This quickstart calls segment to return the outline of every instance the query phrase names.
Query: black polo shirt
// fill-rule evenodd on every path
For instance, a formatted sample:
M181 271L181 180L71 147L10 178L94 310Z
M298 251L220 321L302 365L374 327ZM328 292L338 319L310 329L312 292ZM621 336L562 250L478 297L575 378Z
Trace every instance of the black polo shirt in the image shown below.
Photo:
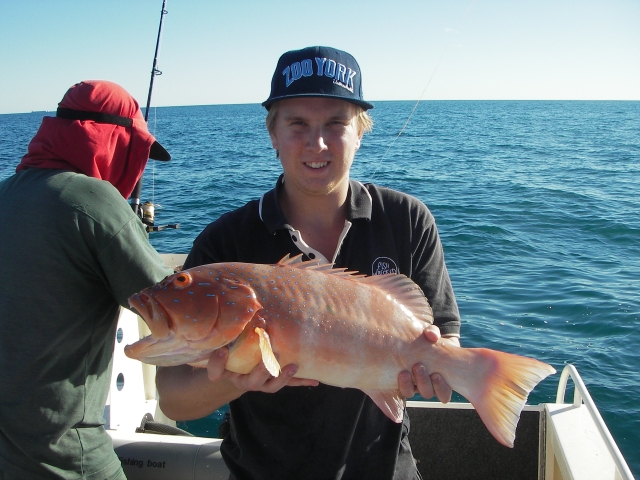
M222 444L223 457L235 478L312 479L419 479L408 441L409 421L406 414L403 424L395 424L362 392L356 389L344 389L321 384L317 387L286 387L274 394L248 392L230 403L231 431ZM196 239L184 268L210 263L235 261L274 264L287 254L296 255L302 252L306 257L334 262L335 266L371 275L395 272L406 274L422 288L432 307L436 324L443 335L459 335L460 325L459 313L444 260L443 252L434 219L426 206L416 198L387 188L351 181L345 227L333 259L327 259L305 244L299 233L288 224L278 201L278 194L282 186L282 175L275 188L256 200L222 216L207 227Z

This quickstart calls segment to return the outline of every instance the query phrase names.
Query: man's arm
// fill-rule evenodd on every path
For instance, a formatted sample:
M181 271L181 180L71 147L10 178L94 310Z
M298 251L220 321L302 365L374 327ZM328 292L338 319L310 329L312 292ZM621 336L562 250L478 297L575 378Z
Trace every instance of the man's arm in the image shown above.
M227 347L222 347L211 355L207 368L196 368L185 365L173 367L159 367L156 377L156 384L159 395L160 408L168 417L177 420L190 420L204 417L248 391L257 391L273 393L285 386L317 386L318 382L313 380L293 378L298 368L294 365L285 366L278 377L272 377L266 369L262 362L246 375L235 373L225 370L228 353Z

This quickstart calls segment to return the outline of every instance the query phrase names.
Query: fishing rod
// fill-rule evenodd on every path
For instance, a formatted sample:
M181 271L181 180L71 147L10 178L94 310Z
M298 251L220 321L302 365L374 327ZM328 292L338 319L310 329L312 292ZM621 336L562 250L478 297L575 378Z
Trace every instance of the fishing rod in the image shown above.
M154 226L155 206L152 202L146 202L141 205L140 202L143 175L142 174L135 186L130 198L130 203L134 213L140 217L145 225L148 231L159 231L168 228L179 228L179 224L171 224L163 226ZM155 76L163 74L157 67L158 54L160 45L162 28L164 17L168 12L166 9L166 0L163 0L161 11L157 38L151 74L150 83L144 118L148 124L148 119L154 81Z
M438 70L443 59L451 47L456 35L451 35L451 36L440 56L423 90L408 116L405 122L399 132L394 138L388 146L380 161L377 162L378 166L386 159L387 155L398 139L403 133L407 127L432 80ZM463 27L473 6L478 0L471 0L463 14L459 30ZM372 180L377 173L379 167L376 168L371 176ZM454 34L458 32L454 30Z

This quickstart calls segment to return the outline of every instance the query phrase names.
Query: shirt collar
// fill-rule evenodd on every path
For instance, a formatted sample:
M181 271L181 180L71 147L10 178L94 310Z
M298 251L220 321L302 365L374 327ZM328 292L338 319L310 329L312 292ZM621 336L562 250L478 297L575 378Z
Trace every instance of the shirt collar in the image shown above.
M352 221L358 219L371 220L372 208L372 198L365 185L360 182L351 180L348 201L347 219Z
M265 193L261 198L259 204L259 214L261 219L273 235L277 229L288 228L287 220L279 203L278 198L284 184L284 176L282 173L278 179L275 188ZM372 199L370 194L366 187L361 183L357 181L350 180L349 192L347 203L347 220L351 221L359 219L371 220Z

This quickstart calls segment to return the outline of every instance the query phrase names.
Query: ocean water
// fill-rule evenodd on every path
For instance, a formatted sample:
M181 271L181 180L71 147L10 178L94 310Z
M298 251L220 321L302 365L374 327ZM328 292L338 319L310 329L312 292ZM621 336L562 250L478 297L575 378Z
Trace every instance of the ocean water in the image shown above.
M372 114L375 124L373 132L366 134L352 169L352 178L393 188L412 194L428 205L436 218L463 321L463 346L483 346L538 358L553 365L560 372L566 364L575 364L634 474L640 475L640 170L640 102L484 101L426 101L419 103L402 134L398 137L416 102L377 102ZM151 243L161 252L188 252L195 236L222 213L240 206L271 188L281 170L264 127L264 110L257 104L152 108L149 118L149 127L174 156L170 163L150 162L144 176L143 198L162 206L156 208L156 224L181 223L180 229L151 233ZM0 180L10 176L41 121L42 114L0 115ZM554 401L559 373L540 383L529 397L529 404Z

